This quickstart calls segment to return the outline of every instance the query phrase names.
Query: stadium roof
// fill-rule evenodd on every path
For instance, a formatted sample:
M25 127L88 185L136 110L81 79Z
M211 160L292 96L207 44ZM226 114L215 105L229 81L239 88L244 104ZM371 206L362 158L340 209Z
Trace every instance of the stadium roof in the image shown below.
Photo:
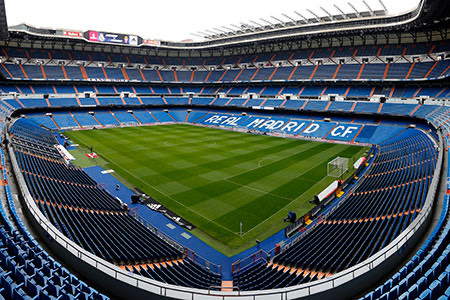
M320 47L324 44L329 45L333 44L342 46L347 40L351 44L366 44L366 39L373 40L376 44L379 39L390 40L399 42L410 38L414 43L418 41L418 37L423 41L429 41L432 35L446 34L449 21L447 0L419 0L418 5L404 12L392 13L381 0L376 0L381 9L377 9L366 0L361 0L367 10L358 10L351 2L346 3L354 11L350 13L345 12L341 6L335 6L335 9L343 11L339 14L322 7L323 16L310 9L311 16L307 17L298 11L294 11L298 18L285 14L287 21L272 15L273 22L263 18L267 22L251 20L255 26L251 27L248 23L238 23L228 33L224 27L222 31L209 30L210 34L205 33L202 41L194 41L190 40L178 42L154 39L147 39L136 34L120 33L125 31L110 32L106 31L100 31L96 28L85 30L74 30L43 28L22 24L9 27L10 38L2 41L6 46L11 45L32 47L92 49L99 51L128 52L132 51L149 54L150 50L155 55L167 55L171 51L171 55L192 56L199 56L228 53L234 54L262 52L285 48L291 49L296 48L311 47L313 43ZM180 26L175 23L174 27Z
M129 0L125 4L99 0L95 1L81 0L68 6L66 1L43 0L39 1L19 0L6 0L6 7L9 25L17 25L21 23L31 24L35 27L42 28L57 28L74 29L82 31L92 30L108 32L117 32L137 35L151 39L179 41L187 39L203 40L205 36L211 36L211 32L222 33L227 32L235 34L244 31L255 30L259 31L263 28L280 27L297 23L309 22L314 23L319 19L334 21L344 18L352 18L374 14L379 14L385 9L379 0L318 0L307 3L293 0L278 0L274 6L273 1L263 0L257 2L249 1L229 0L226 5L220 5L219 9L209 1L205 0L158 2L145 2L137 0ZM420 0L402 0L396 1L384 0L388 15L400 13L413 8L418 4ZM198 34L203 31L206 35Z

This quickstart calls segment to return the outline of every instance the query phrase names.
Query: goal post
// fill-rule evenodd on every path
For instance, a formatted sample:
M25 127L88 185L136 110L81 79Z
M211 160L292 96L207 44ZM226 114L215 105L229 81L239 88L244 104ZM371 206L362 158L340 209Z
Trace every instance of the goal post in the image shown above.
M349 159L347 158L341 157L337 157L329 162L327 165L327 176L340 178L338 177L340 177L348 171L348 165Z

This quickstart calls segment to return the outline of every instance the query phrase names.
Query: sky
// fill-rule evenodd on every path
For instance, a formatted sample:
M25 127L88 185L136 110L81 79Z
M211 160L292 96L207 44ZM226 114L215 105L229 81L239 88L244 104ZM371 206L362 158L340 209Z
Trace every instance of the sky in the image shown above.
M9 26L25 23L41 28L68 29L85 31L90 30L139 35L143 38L177 41L189 39L200 40L191 33L224 27L229 27L233 24L248 23L252 20L263 25L262 18L271 22L276 22L272 16L284 21L288 20L283 13L295 19L301 18L293 12L296 11L307 18L312 17L311 13L306 10L310 9L320 16L325 15L320 6L332 14L338 14L337 9L332 5L336 4L345 12L353 12L352 8L348 5L349 1L360 11L367 9L361 0L318 0L311 1L303 0L229 0L222 1L212 0L160 0L156 1L146 0L33 0L5 0L7 20ZM389 14L396 14L410 9L418 5L421 0L383 0ZM365 0L374 10L383 8L378 0Z

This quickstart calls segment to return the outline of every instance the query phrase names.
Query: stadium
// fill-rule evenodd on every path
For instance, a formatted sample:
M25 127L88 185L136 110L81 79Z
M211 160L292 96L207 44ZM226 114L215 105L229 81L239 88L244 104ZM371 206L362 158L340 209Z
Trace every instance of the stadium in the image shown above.
M305 17L296 11L298 17L239 26L230 30L207 31L200 41L177 42L144 38L136 34L41 28L25 24L8 26L4 2L0 6L0 112L1 134L0 299L94 299L98 300L117 299L416 299L441 300L450 298L450 176L448 172L448 143L450 135L450 3L445 0L420 0L415 8L399 14L390 14L381 0L379 10L364 2L367 9L338 13Z

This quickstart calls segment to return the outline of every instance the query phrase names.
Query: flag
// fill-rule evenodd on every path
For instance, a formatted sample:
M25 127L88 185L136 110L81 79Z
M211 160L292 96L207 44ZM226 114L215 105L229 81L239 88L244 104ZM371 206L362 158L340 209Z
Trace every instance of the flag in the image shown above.
M93 153L89 153L85 154L88 158L95 158L99 156L94 152Z

